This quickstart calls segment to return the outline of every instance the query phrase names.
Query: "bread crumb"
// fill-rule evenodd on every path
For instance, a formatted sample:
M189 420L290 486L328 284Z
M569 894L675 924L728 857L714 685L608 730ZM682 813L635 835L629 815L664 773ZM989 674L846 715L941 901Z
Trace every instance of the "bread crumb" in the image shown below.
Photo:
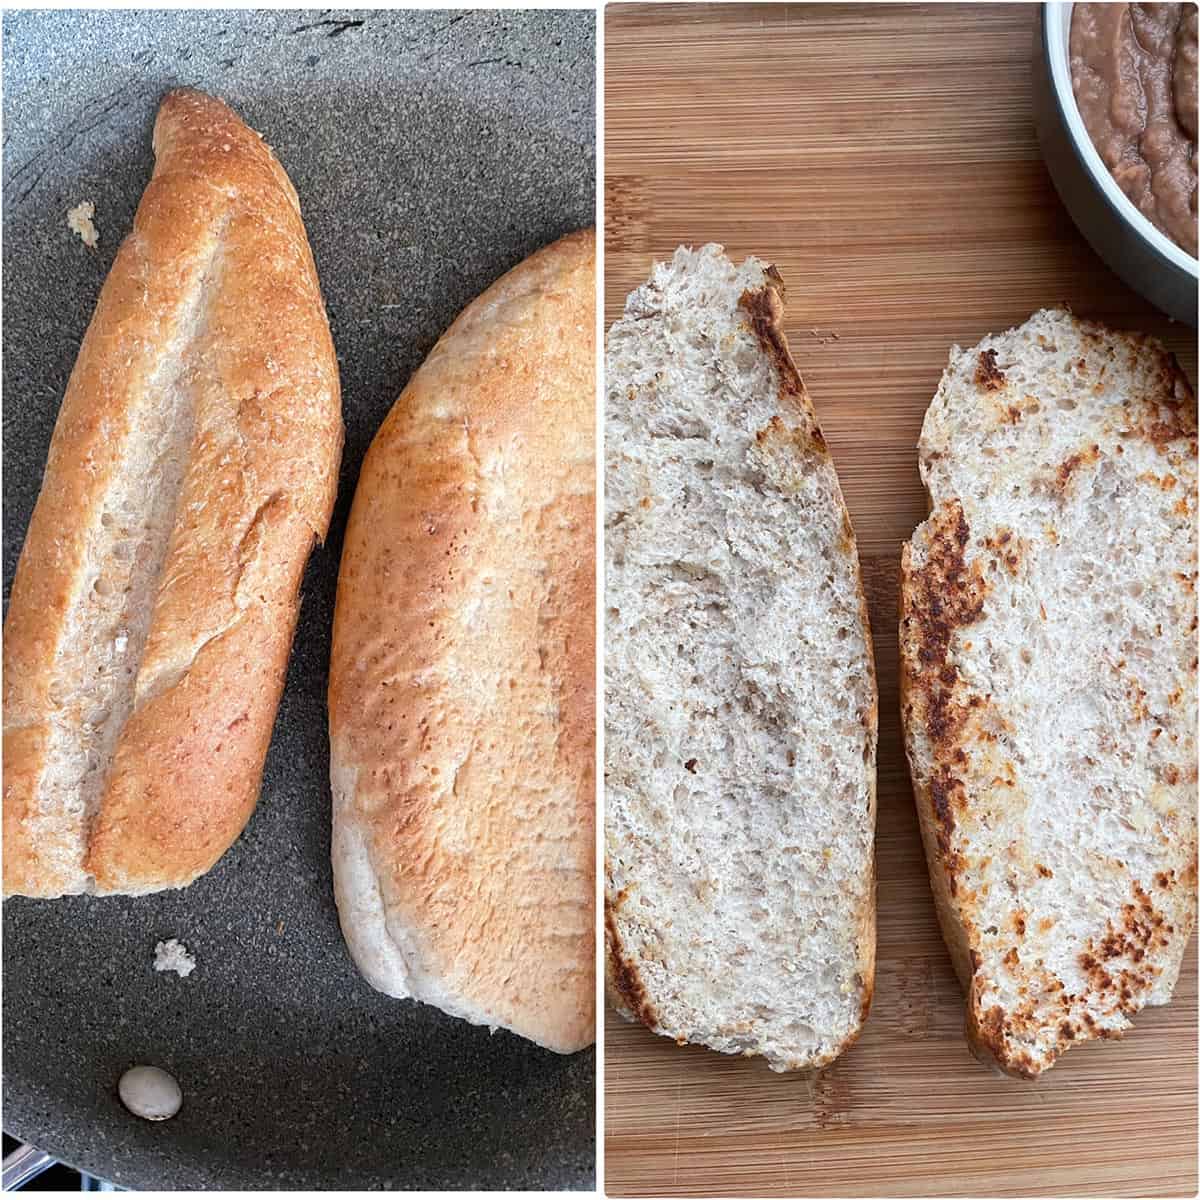
M98 244L99 234L93 222L95 211L95 206L93 202L84 200L67 212L67 222L70 229L79 235L84 245L93 248Z
M159 941L155 947L154 969L159 972L174 971L181 977L187 977L194 969L196 964L195 959L188 951L186 945L173 938L166 941Z

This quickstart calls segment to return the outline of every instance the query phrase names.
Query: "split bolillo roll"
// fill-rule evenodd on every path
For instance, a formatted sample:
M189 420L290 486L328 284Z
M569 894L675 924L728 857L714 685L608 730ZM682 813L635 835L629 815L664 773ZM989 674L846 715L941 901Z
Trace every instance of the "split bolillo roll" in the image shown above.
M164 97L154 128L155 170L104 286L63 399L39 496L16 572L4 635L4 893L40 897L86 892L135 894L185 886L210 868L239 835L254 809L296 621L300 580L312 546L327 532L343 441L337 363L296 192L266 143L219 100L184 89Z

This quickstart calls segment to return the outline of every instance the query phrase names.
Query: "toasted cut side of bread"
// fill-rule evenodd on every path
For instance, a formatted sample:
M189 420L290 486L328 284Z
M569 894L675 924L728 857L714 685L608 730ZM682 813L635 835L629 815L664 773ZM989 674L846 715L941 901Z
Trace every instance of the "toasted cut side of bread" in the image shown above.
M1091 1038L1119 1036L1142 1005L1168 1002L1194 921L1196 904L1196 423L1194 394L1173 358L1153 339L1111 331L1062 311L1046 311L966 352L956 348L923 424L919 466L931 499L931 513L904 549L900 631L902 710L906 742L939 920L967 996L966 1035L976 1055L1016 1076L1035 1078L1072 1045Z
M782 331L782 282L776 270L752 259L736 267L713 245L681 249L632 295L607 340L606 475L606 920L608 992L618 1011L671 1038L766 1060L776 1070L812 1068L830 1062L857 1037L869 1006L874 976L874 829L877 702L868 625L854 536L835 470Z

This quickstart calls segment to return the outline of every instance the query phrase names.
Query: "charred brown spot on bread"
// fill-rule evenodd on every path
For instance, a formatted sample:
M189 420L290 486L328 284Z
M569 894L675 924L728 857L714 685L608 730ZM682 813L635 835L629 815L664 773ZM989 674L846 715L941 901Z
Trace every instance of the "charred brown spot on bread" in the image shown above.
M975 1024L978 1038L981 1044L989 1050L999 1063L1005 1060L1005 1012L999 1005L993 1005L984 1012L978 1014Z
M843 511L842 516L841 528L839 536L839 549L845 553L853 554L855 549L855 541L853 528L848 511Z
M1020 962L1018 948L1015 946L1009 949L1004 956L1003 962L1011 968L1018 966Z
M1143 405L1140 413L1141 421L1130 432L1145 439L1161 453L1170 451L1174 442L1191 441L1194 445L1186 448L1188 455L1194 456L1197 431L1197 418L1195 398L1190 385L1174 355L1162 352L1156 373L1145 390L1156 399Z
M699 761L695 758L691 758L684 762L684 768L689 772L695 774L697 767Z
M1010 529L1002 529L994 536L986 536L983 540L983 544L995 557L997 562L1003 564L1012 575L1016 575L1020 564L1020 551L1013 543L1013 535Z
M846 1046L857 1040L868 1017L873 998L874 986L874 973L865 981L861 973L856 973L854 978L857 985L861 990L862 996L859 1013L860 1020L858 1028L853 1031Z
M966 764L959 734L973 712L984 703L980 697L961 698L963 687L957 667L950 660L950 645L957 631L981 618L987 587L977 561L968 568L964 556L971 534L960 503L953 501L936 509L927 522L928 540L925 564L912 574L905 626L914 643L915 661L908 689L915 708L922 709L935 763L929 786L929 801L951 893L957 894L960 857L952 852L951 839L955 826L955 811L966 807L965 787L952 768Z
M943 767L930 781L930 795L931 805L939 826L939 843L944 855L949 853L949 836L955 828L955 810L965 806L965 797L963 785L948 769ZM944 834L946 841L942 844Z
M1082 461L1081 455L1077 454L1073 454L1066 459L1063 463L1059 465L1056 475L1057 481L1060 488L1065 487L1075 469L1079 466Z
M1042 878L1053 878L1053 871L1048 867L1040 863L1034 864L1037 872Z
M931 687L927 705L927 728L935 743L942 743L950 738L961 722L961 714L952 710L951 701L957 675L956 669L951 666L940 669L937 676L940 687Z
M1038 1077L1047 1062L1038 1063L1015 1036L1018 1032L1006 1018L1004 1010L997 1004L981 1012L976 1004L971 1010L968 1020L968 1032L973 1034L972 1051L987 1062L988 1058L1008 1074L1030 1079Z
M950 642L957 630L978 620L981 614L988 589L977 562L968 569L963 553L971 535L960 503L955 500L938 508L929 518L929 544L925 564L914 576L911 615L916 620L919 638L918 657L923 666L940 669L947 661Z
M1036 1079L1040 1074L1042 1069L1034 1060L1027 1050L1022 1050L1007 1061L1006 1065L1010 1072L1028 1079Z
M643 1024L650 1028L657 1027L657 1016L649 1000L644 986L633 962L626 956L616 923L616 906L605 901L605 919L611 982L630 1013Z
M981 1031L994 1037L998 1043L1002 1034L1004 1026L1004 1013L1001 1007L997 1005L987 1010L982 1016L979 1023L979 1027Z
M1055 479L1056 486L1061 491L1066 489L1074 472L1082 466L1086 466L1098 461L1100 454L1098 445L1094 444L1088 448L1068 456L1057 468Z
M1132 900L1123 905L1119 920L1108 919L1104 935L1090 938L1078 960L1097 1004L1107 1011L1131 1015L1138 1010L1162 970L1150 959L1160 957L1170 942L1173 930L1140 883L1134 880L1131 886ZM1154 882L1162 878L1170 879L1161 871Z
M1160 451L1165 451L1172 443L1180 440L1196 438L1196 421L1194 407L1164 400L1160 405L1158 418L1151 421L1139 432Z
M961 855L953 849L952 838L956 823L955 812L966 807L966 798L963 783L943 766L930 782L929 791L929 801L936 824L936 839L941 861L951 895L958 895L959 877L966 865Z
M1006 377L997 364L997 356L995 350L987 349L980 353L975 374L975 383L986 391L997 391L1004 387Z
M819 427L812 421L804 421L791 427L787 424L776 414L766 425L755 433L756 445L769 452L773 445L784 445L797 451L803 456L819 455L823 457L827 452L827 445Z
M1027 986L1022 985L1018 990L1018 994L1026 998L1010 1013L1006 1022L1006 1032L1024 1038L1037 1033L1040 1027L1036 1015L1037 1005L1035 1000L1028 995L1029 991Z
M743 292L738 305L746 312L750 327L764 352L771 360L779 374L781 390L785 395L798 396L805 394L803 382L791 356L782 327L784 290L780 276L772 267L765 272L772 283L762 288Z

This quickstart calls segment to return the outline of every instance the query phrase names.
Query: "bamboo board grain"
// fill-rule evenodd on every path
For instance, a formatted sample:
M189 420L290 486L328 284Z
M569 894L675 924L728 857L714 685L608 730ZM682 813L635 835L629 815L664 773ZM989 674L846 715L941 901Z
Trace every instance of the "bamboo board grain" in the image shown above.
M1195 381L1195 334L1167 321L1118 282L1076 233L1042 166L1030 112L1035 6L609 6L606 11L605 191L606 321L616 319L628 291L680 243L723 242L734 257L754 253L777 264L788 286L787 331L837 464L862 553L880 681L877 988L871 1017L860 1043L818 1077L774 1075L762 1064L675 1045L607 1014L605 1064L605 1179L612 1195L1178 1195L1197 1192L1197 990L1194 940L1171 1006L1141 1013L1126 1040L1078 1047L1036 1085L994 1076L971 1059L962 1037L962 1001L934 917L900 737L897 694L897 581L900 544L925 514L914 452L920 425L953 341L965 345L1018 323L1040 306L1065 300L1078 312L1163 337Z

